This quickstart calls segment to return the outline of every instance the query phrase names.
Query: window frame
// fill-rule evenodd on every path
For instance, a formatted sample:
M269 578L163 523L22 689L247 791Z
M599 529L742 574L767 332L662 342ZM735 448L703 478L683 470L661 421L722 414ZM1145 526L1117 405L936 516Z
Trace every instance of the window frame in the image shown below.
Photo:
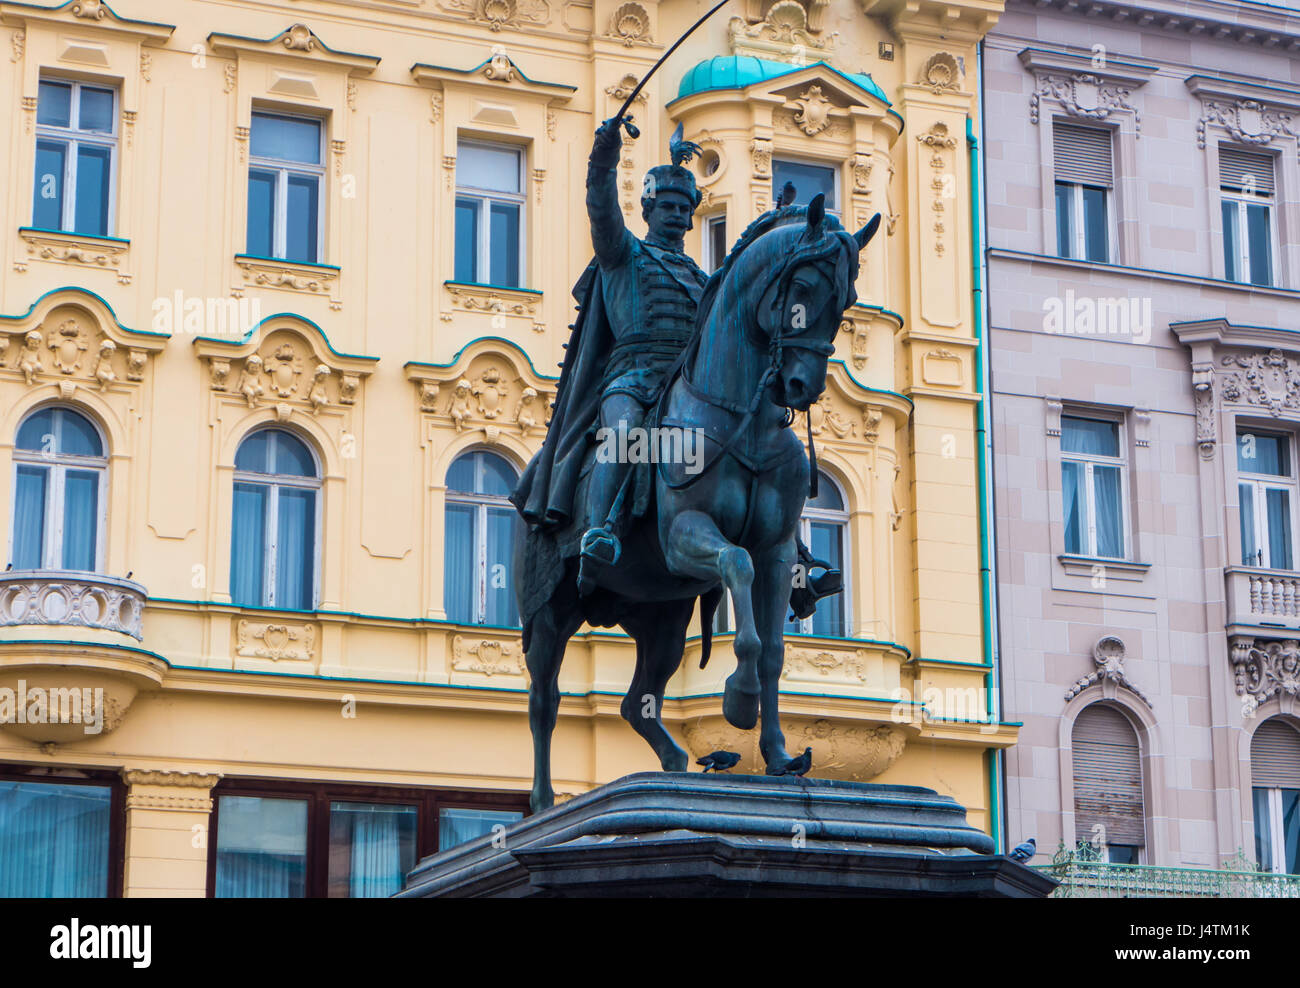
M279 489L282 485L315 491L312 556L313 562L311 607L305 611L315 611L320 605L323 550L322 542L324 505L324 472L322 459L309 439L278 424L252 429L242 437L236 447L236 463L240 447L261 431L286 433L301 443L312 458L316 472L314 477L253 472L233 467L231 487L231 533L232 555L235 535L234 494L236 484L256 484L269 488L264 525L265 576L262 603L254 604L232 600L237 606L263 607L267 609L296 611L300 609L283 606L274 600L278 568L278 548L275 543L278 535ZM234 582L232 558L231 587Z
M328 898L330 802L380 803L391 805L413 805L417 806L416 861L438 852L440 813L443 808L521 811L525 820L531 814L527 791L454 789L356 784L349 782L298 782L287 780L227 777L220 780L211 792L212 808L210 816L205 897L215 899L220 797L228 796L306 800L308 804L304 898Z
M108 512L108 473L111 456L106 435L98 422L80 409L60 404L45 404L29 409L19 421L14 436L8 563L14 563L19 471L21 467L43 467L48 471L49 483L44 502L44 519L45 529L41 552L42 564L38 569L55 572L103 574L105 568ZM96 497L96 527L94 568L90 570L66 570L62 564L66 478L68 470L95 472L98 478ZM68 454L45 454L17 448L17 434L31 417L48 409L77 415L93 428L105 453L100 458Z
M805 505L801 512L798 525L798 536L810 549L812 544L811 527L814 522L836 524L842 537L841 552L841 567L843 588L840 594L843 608L843 631L841 635L825 635L814 630L816 613L798 621L798 632L790 630L792 623L786 615L783 624L785 633L844 639L852 637L852 555L850 526L851 518L850 500L843 486L822 469L819 473L819 483L831 483L845 507L841 509L818 508Z
M119 118L121 111L121 87L110 84L42 74L38 79L38 103L33 147L33 163L41 140L62 142L68 149L64 161L63 188L64 193L59 227L52 231L78 236L114 237L117 226L117 214L119 154ZM86 233L75 230L78 150L81 144L107 148L109 152L109 176L107 197L106 228L103 233ZM72 86L69 127L39 123L39 83L48 83ZM112 99L111 119L112 129L109 133L82 130L72 122L81 123L81 94L83 87L108 92ZM33 186L32 223L34 229L47 229L36 226L35 188Z
M520 193L510 193L461 184L458 166L454 184L453 207L453 271L455 266L454 221L456 202L463 198L476 200L483 204L477 220L474 278L468 283L509 289L526 289L529 284L526 247L528 239L527 148L521 145L470 138L457 138L457 163L466 147L495 151L508 151L514 155L518 164ZM495 201L519 206L518 264L519 274L517 285L499 285L491 281L491 205Z
M1285 475L1254 473L1237 469L1239 528L1242 506L1240 502L1240 487L1248 485L1252 491L1251 519L1260 553L1257 563L1246 562L1244 558L1244 545L1240 547L1239 557L1243 566L1280 570L1284 568L1272 565L1268 523L1266 490L1279 489L1288 492L1289 538L1292 562L1291 572L1295 571L1297 545L1296 534L1297 509L1296 502L1300 487L1296 474L1296 443L1294 433L1272 429L1253 429L1248 425L1238 423L1235 439L1239 445L1243 434L1273 437L1283 439L1287 445L1289 473ZM1240 463L1239 448L1234 458L1234 463Z
M1283 791L1295 791L1283 786L1252 786L1252 794L1261 791L1267 793L1268 809L1267 821L1269 842L1271 846L1271 874L1285 875L1294 874L1286 870L1287 853L1283 812L1282 795ZM1252 823L1258 832L1260 821L1252 813Z
M272 251L269 259L295 264L313 264L320 265L325 263L325 234L328 169L327 164L327 119L322 116L254 106L250 115L249 130L247 179L245 187L246 211L251 207L250 187L254 170L276 172L276 198L272 224ZM319 142L318 153L319 164L314 164L253 155L253 132L258 116L311 121L318 127ZM291 174L310 176L318 180L316 228L316 257L313 262L287 256L288 220L288 182ZM245 251L251 250L245 218Z
M488 566L487 554L488 532L488 509L494 507L516 511L508 496L456 491L445 487L443 519L445 528L448 517L447 506L455 504L471 506L475 512L474 569L474 584L471 621L467 624L479 627L494 627L517 628L522 625L490 625L486 623ZM482 453L498 457L510 467L517 483L521 474L519 466L497 451L473 446L458 453L447 466L447 474L460 459ZM512 585L518 575L511 572ZM444 581L447 570L444 566ZM444 594L444 608L447 601Z
M1133 534L1131 530L1129 479L1130 460L1126 417L1092 410L1068 409L1062 411L1058 449L1061 471L1062 544L1066 555L1106 561L1131 561L1134 557ZM1124 541L1123 554L1119 556L1103 556L1098 553L1096 530L1096 514L1095 491L1093 480L1095 466L1119 467L1120 506L1119 531ZM1067 452L1064 448L1065 419L1075 418L1112 424L1117 427L1118 457L1110 457L1099 454ZM1084 488L1086 515L1086 543L1082 552L1073 551L1064 541L1069 519L1065 516L1065 502L1064 465L1066 461L1084 463Z
M1053 189L1063 186L1069 190L1071 234L1071 253L1065 255L1065 259L1083 261L1089 263L1111 263L1114 256L1114 232L1112 228L1112 188L1083 183L1054 180ZM1087 230L1085 200L1083 192L1085 188L1097 190L1102 193L1102 207L1104 211L1105 244L1104 257L1099 260L1087 257ZM1057 221L1058 230L1057 241L1058 251L1060 244L1060 226L1061 218L1058 210Z
M835 194L835 204L826 204L825 211L837 218L841 218L844 178L844 167L842 162L835 162L797 154L789 154L774 150L772 156L771 168L772 206L777 202L779 191L776 186L777 178L777 165L782 162L826 169L832 173L833 177L832 187Z
M1235 261L1238 277L1231 278L1227 269L1226 260L1229 244L1229 227L1225 224L1221 230L1225 263L1224 278L1234 284L1241 284L1259 287L1278 287L1277 261L1279 256L1277 225L1275 221L1275 196L1256 193L1233 192L1220 188L1220 202L1233 204L1236 215L1235 227L1238 241ZM1249 209L1252 205L1265 207L1268 225L1268 282L1256 282L1251 279L1251 261L1249 227Z
M715 273L727 256L728 249L726 245L727 236L726 227L727 215L725 211L704 217L701 225L702 237L702 248L701 255L704 262L702 268L706 274L711 275ZM722 227L723 244L720 255L714 248L713 239L713 231L718 226Z
M106 898L116 899L125 897L124 885L126 841L126 784L118 773L111 770L54 768L0 762L0 781L36 784L104 786L110 789L108 866ZM51 772L65 772L70 774L51 774Z

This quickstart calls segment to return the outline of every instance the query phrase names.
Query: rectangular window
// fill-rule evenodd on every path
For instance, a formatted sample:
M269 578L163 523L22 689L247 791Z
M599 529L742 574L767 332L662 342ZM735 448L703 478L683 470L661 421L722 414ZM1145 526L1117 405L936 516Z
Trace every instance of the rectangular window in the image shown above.
M111 831L113 816L112 788L108 785L58 784L0 780L0 898L98 898L118 894L112 886Z
M1239 428L1237 439L1237 459L1242 565L1284 570L1293 569L1293 511L1296 483L1292 466L1291 439L1290 435Z
M525 198L523 180L524 157L521 149L462 141L458 146L456 168L455 235L455 280L470 283L482 283L515 288L523 287L523 234Z
M217 897L288 898L301 897L388 897L400 890L408 874L422 858L521 820L527 807L528 793L495 792L353 785L342 783L225 779L214 792L213 838L209 843L208 894ZM0 849L3 853L3 792L0 788Z
M1111 131L1057 123L1053 127L1056 219L1058 256L1102 263L1110 261L1110 221L1108 213L1108 197L1113 184L1113 156Z
M1062 415L1061 429L1063 514L1066 553L1099 558L1125 558L1125 535L1124 458L1120 422Z
M839 207L837 189L838 168L788 159L774 159L772 164L773 178L773 204L780 202L787 183L792 184L794 191L793 205L807 205L818 193L823 194L826 211L839 216Z
M1271 155L1221 145L1219 151L1222 223L1224 240L1225 277L1232 281L1266 286L1274 284L1272 270L1272 214L1275 192L1274 160Z
M1300 789L1254 787L1252 791L1254 815L1256 860L1261 870L1282 874L1300 874Z
M322 188L325 172L323 144L324 130L322 121L312 118L253 112L251 122L246 251L250 255L307 263L319 263L323 253Z
M727 239L726 216L723 214L706 218L703 225L703 268L707 274L711 274L716 271L726 257L728 248Z
M109 88L70 81L41 79L38 91L35 176L32 225L38 228L95 236L109 236L113 227L113 195L116 146L116 92Z

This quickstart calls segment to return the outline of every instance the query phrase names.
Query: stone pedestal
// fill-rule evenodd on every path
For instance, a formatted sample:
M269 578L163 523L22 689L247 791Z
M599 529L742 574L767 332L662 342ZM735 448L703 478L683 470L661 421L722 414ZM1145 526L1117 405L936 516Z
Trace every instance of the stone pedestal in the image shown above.
M827 780L682 773L640 773L617 780L496 833L424 859L409 876L401 897L662 896L910 896L1046 897L1057 882L994 851L991 838L968 824L963 806L929 789Z

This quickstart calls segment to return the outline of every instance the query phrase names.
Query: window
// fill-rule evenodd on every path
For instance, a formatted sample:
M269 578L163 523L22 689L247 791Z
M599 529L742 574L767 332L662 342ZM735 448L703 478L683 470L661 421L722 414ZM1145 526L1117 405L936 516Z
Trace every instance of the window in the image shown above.
M1273 285L1271 217L1275 192L1274 162L1271 155L1241 150L1221 144L1219 151L1222 220L1224 241L1225 276L1228 280L1258 285Z
M1079 713L1072 730L1072 753L1076 839L1079 843L1089 843L1104 851L1105 860L1119 864L1140 864L1145 840L1143 782L1139 739L1127 718L1116 709L1102 704L1092 704Z
M15 569L95 571L100 567L107 470L103 439L93 424L78 412L62 407L46 407L31 414L20 424L15 445L15 488L10 562Z
M518 480L515 470L504 458L486 451L474 451L458 457L448 470L445 520L444 601L448 619L457 623L517 627L519 622L512 575L512 549L517 516L514 506L506 499Z
M778 202L787 181L794 185L795 191L794 205L807 205L818 193L823 194L826 211L839 216L837 189L838 170L833 167L786 159L774 159L772 164L773 176L773 203Z
M313 118L254 112L251 121L247 237L247 253L254 256L309 263L318 263L323 253L322 190L325 175L322 121Z
M1281 874L1300 874L1300 732L1284 721L1274 718L1260 725L1251 739L1251 763L1256 861L1261 869Z
M799 536L809 548L814 558L826 562L845 573L845 586L843 592L821 599L814 614L806 619L788 619L786 626L787 633L798 633L843 638L847 633L846 600L849 592L848 570L846 566L848 514L844 498L837 485L824 472L819 474L818 498L808 500L800 523ZM807 576L821 575L819 569Z
M36 228L107 237L113 227L113 197L116 139L116 93L113 89L71 81L40 80L38 92L35 181L32 223Z
M523 187L524 158L521 150L505 146L460 142L456 163L455 244L455 281L472 283L487 283L504 287L523 287L523 213L525 198Z
M728 252L726 221L726 214L722 214L706 218L703 225L703 268L707 274L712 274L720 267Z
M1110 131L1056 123L1053 128L1055 183L1055 205L1057 221L1057 253L1062 257L1105 263L1110 260L1110 237L1107 199L1113 183L1112 140Z
M1125 558L1124 522L1124 458L1122 452L1120 422L1061 416L1062 479L1066 553L1101 558Z
M214 791L213 839L209 853L209 893L215 897L291 898L304 897L388 897L400 890L406 877L422 857L493 832L495 826L507 826L523 818L528 794L226 779Z
M232 537L231 596L236 604L308 611L315 606L318 510L320 480L315 458L304 443L286 431L271 429L254 432L241 443L235 458Z
M1293 475L1290 436L1239 429L1237 459L1242 565L1287 570L1292 570L1293 523L1292 516L1296 481Z
M0 898L98 898L116 894L110 868L110 834L113 817L113 793L110 785L64 784L0 780Z

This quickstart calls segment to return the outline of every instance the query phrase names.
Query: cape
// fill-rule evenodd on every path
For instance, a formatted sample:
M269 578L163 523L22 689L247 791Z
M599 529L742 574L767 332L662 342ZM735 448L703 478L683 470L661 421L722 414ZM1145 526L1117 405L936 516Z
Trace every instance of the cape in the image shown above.
M573 518L575 492L585 453L598 425L602 382L613 344L614 337L604 308L603 281L599 266L594 257L573 289L579 312L572 326L550 422L542 447L529 463L510 499L531 528L559 529Z

